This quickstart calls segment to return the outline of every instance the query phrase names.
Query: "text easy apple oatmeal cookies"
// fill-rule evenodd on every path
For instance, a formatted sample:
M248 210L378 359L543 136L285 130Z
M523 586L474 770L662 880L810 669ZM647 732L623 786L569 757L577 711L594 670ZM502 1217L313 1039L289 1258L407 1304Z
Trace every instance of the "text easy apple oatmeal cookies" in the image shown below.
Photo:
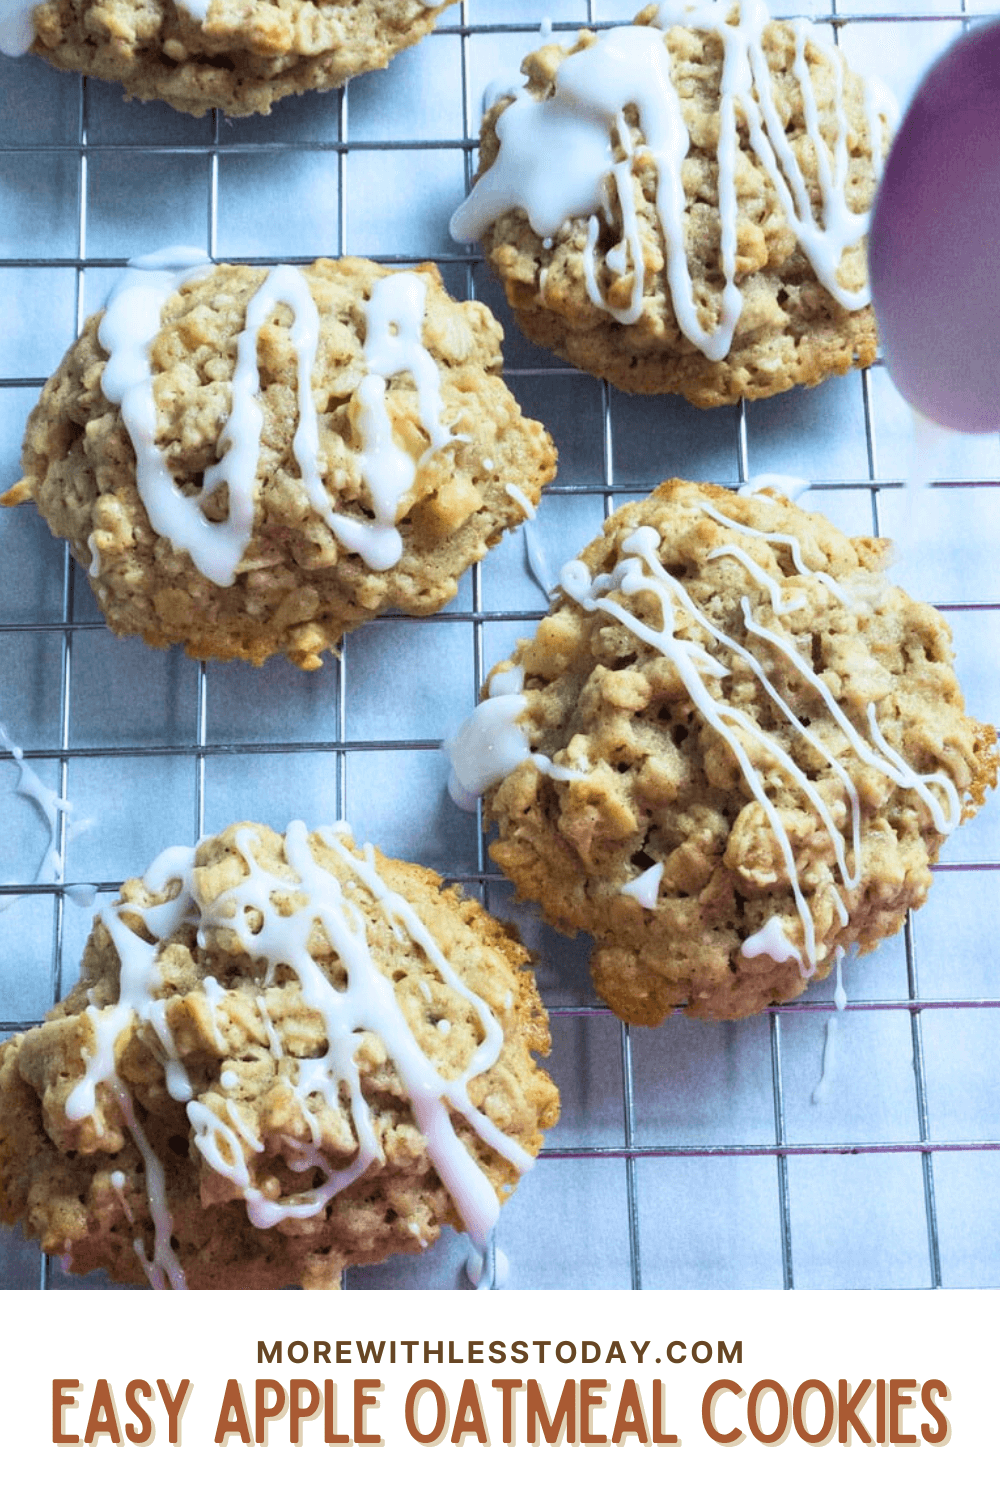
M161 647L181 642L192 656L262 660L281 652L300 667L314 669L347 629L393 608L415 615L434 613L455 595L458 577L508 530L530 516L555 468L555 448L541 424L525 418L499 375L501 329L485 306L449 298L433 265L394 273L363 259L321 260L308 267L174 266L169 252L132 267L100 316L93 317L48 383L28 424L22 458L25 478L2 498L6 505L32 500L57 536L67 538L112 629Z
M654 1025L675 1007L714 1019L745 1015L796 996L851 943L866 951L895 931L928 894L932 865L947 833L974 812L997 777L996 731L965 715L945 618L891 584L882 571L888 543L868 537L848 539L822 516L804 512L771 485L747 494L675 480L612 515L600 536L561 574L561 593L535 635L491 673L485 698L452 742L453 786L470 799L483 793L484 822L500 826L490 853L524 899L536 900L555 927L593 934L592 974L598 994L625 1020Z
M283 837L260 825L239 824L191 849L169 849L94 922L77 985L40 1026L0 1046L0 1213L80 1273L103 1266L116 1280L182 1288L335 1287L343 1267L425 1248L450 1223L484 1247L504 1198L534 1158L559 1109L556 1088L531 1055L549 1052L548 1024L522 949L507 929L428 870L356 847L345 824L311 834L294 822Z

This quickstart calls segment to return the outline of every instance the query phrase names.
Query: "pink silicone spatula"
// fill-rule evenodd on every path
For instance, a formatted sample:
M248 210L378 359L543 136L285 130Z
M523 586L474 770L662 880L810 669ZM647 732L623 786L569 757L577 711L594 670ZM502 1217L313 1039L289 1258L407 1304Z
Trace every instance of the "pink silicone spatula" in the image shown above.
M974 27L930 68L904 117L888 158L868 234L872 296L886 363L895 385L912 406L938 424L965 432L1000 432L1000 22Z

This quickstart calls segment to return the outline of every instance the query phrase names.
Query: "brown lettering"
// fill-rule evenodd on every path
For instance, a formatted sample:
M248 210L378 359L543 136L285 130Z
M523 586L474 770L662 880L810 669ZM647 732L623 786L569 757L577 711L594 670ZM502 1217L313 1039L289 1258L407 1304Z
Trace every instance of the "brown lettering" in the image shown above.
M836 1418L836 1408L832 1393L825 1383L814 1378L800 1384L793 1399L792 1416L795 1429L800 1438L808 1444L819 1445L826 1441L832 1431ZM804 1414L809 1393L816 1390L822 1396L824 1407L824 1418L820 1429L815 1433L811 1433L805 1425Z
M319 1389L310 1379L293 1379L290 1383L289 1414L290 1426L289 1434L291 1443L297 1446L301 1444L301 1428L304 1421L314 1416L319 1411L321 1399ZM304 1403L299 1399L303 1394L307 1397Z
M171 1445L180 1445L179 1423L182 1412L191 1388L191 1381L185 1377L179 1384L176 1397L172 1396L168 1384L162 1379L157 1379L157 1387L167 1412L169 1421L168 1438Z
M770 1379L760 1380L752 1389L748 1401L747 1414L748 1424L752 1434L757 1441L765 1445L772 1445L781 1442L786 1433L789 1419L789 1404L787 1395L780 1383ZM773 1432L765 1433L759 1425L759 1407L761 1399L767 1391L771 1391L776 1395L778 1402L778 1422Z
M416 1441L425 1445L434 1443L441 1437L447 1422L448 1411L446 1398L440 1386L432 1380L424 1379L411 1386L407 1394L404 1413L407 1430ZM434 1425L429 1433L422 1433L416 1424L416 1407L420 1396L425 1390L433 1394L436 1404L436 1416Z
M634 1380L628 1378L624 1383L611 1439L612 1445L620 1445L628 1434L636 1435L642 1445L649 1445L649 1440L640 1393Z
M933 1379L925 1382L921 1387L921 1401L928 1413L936 1419L936 1426L932 1428L928 1423L921 1423L920 1433L928 1444L935 1445L947 1442L949 1435L949 1424L947 1418L932 1398L937 1397L945 1400L950 1399L950 1393L946 1384L940 1380Z
M80 1444L79 1434L67 1433L64 1429L64 1410L77 1405L77 1401L70 1391L81 1389L81 1382L67 1379L55 1379L52 1383L52 1442L56 1445Z
M505 1445L513 1445L515 1440L514 1433L514 1408L513 1391L521 1389L522 1383L521 1379L504 1378L492 1380L493 1389L501 1390L503 1394L503 1425L502 1440Z
M379 1403L377 1398L369 1392L381 1391L383 1387L381 1381L366 1381L354 1380L354 1442L359 1445L380 1445L382 1440L378 1433L367 1433L365 1425L365 1414L367 1409L377 1407Z
M849 1427L858 1434L863 1443L870 1445L873 1441L870 1434L857 1414L873 1387L870 1379L864 1379L858 1387L854 1395L850 1395L850 1386L848 1381L841 1379L838 1384L838 1408L839 1412L838 1431L838 1442L845 1445L850 1445Z
M126 1404L131 1412L141 1420L138 1427L131 1423L125 1425L125 1435L131 1443L142 1445L149 1441L153 1434L153 1424L149 1415L143 1407L139 1405L136 1398L140 1393L146 1401L152 1398L152 1387L144 1380L138 1379L130 1382L126 1389Z
M604 1380L589 1380L579 1382L579 1424L580 1442L585 1445L608 1444L607 1435L593 1433L591 1429L591 1410L604 1406L604 1397L599 1393L608 1388L608 1382Z
M253 1446L253 1439L239 1381L234 1378L227 1382L214 1441L218 1445L225 1445L228 1436L234 1433L238 1435L245 1445Z
M109 1382L104 1379L98 1379L84 1438L84 1442L88 1445L94 1443L100 1435L108 1435L115 1445L121 1445L123 1441L119 1427L112 1393Z
M350 1437L346 1434L339 1434L336 1429L336 1415L337 1389L336 1385L330 1378L324 1381L324 1440L327 1445L350 1445Z
M918 1443L917 1435L904 1433L900 1425L900 1411L916 1405L915 1398L906 1392L917 1389L918 1381L910 1379L889 1381L889 1440L891 1445L914 1445Z
M702 1420L705 1431L713 1441L722 1445L729 1445L739 1442L743 1436L741 1429L735 1427L725 1434L718 1432L714 1420L714 1401L723 1390L741 1398L744 1393L742 1389L735 1381L728 1379L720 1379L713 1382L706 1390L702 1405Z
M463 1383L458 1411L451 1436L451 1443L460 1445L463 1437L470 1433L474 1434L482 1445L489 1446L489 1438L475 1380L468 1379Z
M255 1436L257 1444L267 1444L267 1421L280 1416L284 1412L286 1404L286 1391L281 1383L271 1379L258 1379L255 1383L256 1390L255 1405ZM275 1399L273 1404L268 1404L267 1395L272 1394Z
M527 1418L526 1422L527 1440L532 1445L538 1444L538 1430L541 1426L543 1440L550 1445L561 1443L562 1439L561 1429L565 1426L567 1441L572 1444L576 1442L576 1382L571 1379L564 1382L560 1398L553 1416L550 1421L543 1392L538 1382L530 1378L527 1384Z
M664 1386L662 1381L657 1379L653 1384L653 1445L661 1445L676 1444L680 1441L676 1435L666 1433L663 1429L664 1414L663 1407L663 1394Z

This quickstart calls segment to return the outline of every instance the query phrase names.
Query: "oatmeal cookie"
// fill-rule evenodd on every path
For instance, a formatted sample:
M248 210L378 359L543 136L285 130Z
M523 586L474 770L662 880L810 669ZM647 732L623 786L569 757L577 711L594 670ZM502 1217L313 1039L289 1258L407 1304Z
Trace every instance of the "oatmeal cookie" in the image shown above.
M592 972L597 992L624 1020L654 1025L676 1006L706 1018L735 1018L800 995L811 978L829 973L838 949L871 950L925 900L944 835L973 813L997 778L996 733L965 714L945 618L891 584L882 572L888 543L871 537L848 539L821 515L805 513L770 484L747 494L674 480L611 516L601 536L561 573L561 594L534 636L492 672L484 699L452 743L453 781L471 797L483 792L484 823L500 825L490 853L524 899L536 900L556 928L593 934Z
M533 510L555 469L555 447L539 423L526 419L499 375L501 329L485 306L451 300L434 265L396 273L361 259L321 260L309 267L162 266L175 252L136 264L67 354L29 420L22 457L25 478L0 499L8 505L30 499L84 567L111 629L161 647L181 642L192 656L262 660L281 652L300 667L314 669L347 629L392 608L417 616L437 611L454 596L460 574Z
M569 49L548 42L521 64L528 83L497 98L483 121L479 178L451 224L458 240L479 239L524 333L565 360L632 393L679 393L702 408L762 397L873 362L877 338L867 282L864 235L894 111L884 89L849 72L838 49L806 20L770 22L761 0L703 0L696 4L672 1L642 10L633 24L596 34L584 31Z
M240 824L190 850L170 849L94 923L77 985L40 1026L0 1046L0 1212L80 1273L103 1266L116 1281L198 1288L335 1287L344 1267L426 1247L450 1223L485 1244L503 1200L532 1161L558 1113L557 1090L530 1054L549 1051L548 1025L522 948L507 929L428 870L356 848L345 825L310 833L298 822L283 837L260 825Z
M31 51L59 68L123 84L129 98L163 101L196 117L216 107L231 116L269 113L273 102L289 95L333 89L358 74L386 67L395 54L423 38L452 0L426 5L420 0L324 0L318 5L298 0L138 0L46 0L33 6L29 0L14 0L0 22L0 50L14 54Z

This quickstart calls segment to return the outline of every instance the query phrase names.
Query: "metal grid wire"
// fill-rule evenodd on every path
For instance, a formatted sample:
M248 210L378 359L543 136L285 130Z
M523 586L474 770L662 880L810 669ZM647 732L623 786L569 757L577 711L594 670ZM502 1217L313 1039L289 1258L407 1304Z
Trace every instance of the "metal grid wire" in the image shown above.
M880 960L848 969L849 1006L833 1118L805 1103L819 1074L824 1022L833 1009L831 983L755 1021L709 1028L677 1020L650 1034L617 1022L594 1000L584 975L585 945L556 938L526 917L556 1040L551 1066L564 1093L564 1120L500 1220L515 1286L999 1285L1000 1100L990 1061L1000 1036L995 938L1000 819L985 818L981 835L955 838L960 858L941 864L931 902ZM110 638L68 553L20 511L0 518L0 716L41 776L98 825L74 842L72 820L60 813L57 834L68 881L92 882L102 903L159 848L143 843L128 788L141 782L173 842L200 838L234 816L266 816L269 802L317 822L350 815L359 833L406 857L436 856L445 873L507 916L510 892L489 863L484 835L443 805L438 743L476 699L487 670L545 611L524 570L519 535L471 572L454 605L434 620L378 620L345 641L342 658L307 683L279 663L259 671L189 663ZM48 371L132 252L194 236L214 259L307 262L319 253L359 253L406 265L426 252L421 230L398 233L411 199L417 225L427 183L460 169L472 181L482 82L532 46L540 19L532 7L465 0L421 47L394 62L385 81L358 80L335 95L280 104L267 122L180 121L164 108L120 108L115 89L57 75L31 60L4 64L0 192L10 230L0 249L0 282L12 332L0 346L0 480L16 478L20 426ZM618 502L642 494L670 472L731 484L766 469L807 472L815 481L807 501L853 530L907 528L896 399L880 367L763 405L709 415L673 399L624 398L520 341L477 259L431 233L429 249L453 294L488 298L508 327L507 375L526 410L553 427L564 463L541 513L559 520L545 546L576 550ZM971 708L990 717L1000 582L980 554L1000 544L985 509L1000 485L996 440L953 450L933 492L937 520L921 534L917 563L935 574L956 536L967 539L943 571L956 588L924 588L949 614L976 681ZM37 884L26 871L39 832L12 796L14 764L0 755L5 831L0 837L0 894L23 898L0 916L6 978L0 986L0 1036L36 1021L72 980L90 914L77 911L62 884ZM967 22L965 7L924 13L823 11L815 17L847 50L877 35L906 57L907 79ZM271 250L245 227L251 213L280 220L283 204L267 197L306 163L325 175L327 197L294 252ZM348 1274L349 1286L459 1285L464 1251L454 1236L425 1256ZM8 1231L0 1240L0 1285L62 1287L76 1283ZM431 660L446 638L458 686L423 711L400 687L411 663ZM630 8L589 3L553 17L556 32L629 19ZM404 90L431 127L411 129L392 88ZM117 254L114 234L141 220L143 241ZM375 187L403 209L381 222L371 208ZM407 812L383 810L388 782L402 782ZM447 100L428 112L428 86Z

